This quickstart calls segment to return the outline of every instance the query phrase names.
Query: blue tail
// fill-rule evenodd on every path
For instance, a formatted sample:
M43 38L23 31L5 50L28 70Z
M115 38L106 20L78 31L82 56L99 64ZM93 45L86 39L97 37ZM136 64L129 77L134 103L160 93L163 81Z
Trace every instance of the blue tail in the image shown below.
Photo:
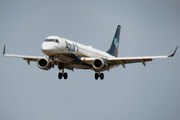
M120 35L120 31L121 27L122 26L118 25L112 42L110 49L106 52L109 53L109 54L114 56L117 57L118 55L119 41Z

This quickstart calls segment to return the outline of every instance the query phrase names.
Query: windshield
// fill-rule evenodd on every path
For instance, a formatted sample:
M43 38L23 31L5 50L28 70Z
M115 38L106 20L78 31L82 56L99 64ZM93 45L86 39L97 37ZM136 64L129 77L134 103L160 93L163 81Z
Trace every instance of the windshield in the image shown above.
M58 43L60 42L56 39L46 39L43 41L48 42L54 42Z

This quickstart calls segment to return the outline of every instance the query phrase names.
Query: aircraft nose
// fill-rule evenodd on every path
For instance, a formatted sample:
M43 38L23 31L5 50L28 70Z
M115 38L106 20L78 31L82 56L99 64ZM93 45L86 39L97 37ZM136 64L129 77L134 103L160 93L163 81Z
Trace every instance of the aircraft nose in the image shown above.
M52 45L46 42L44 42L41 47L42 52L45 54L50 54L52 51L53 50Z

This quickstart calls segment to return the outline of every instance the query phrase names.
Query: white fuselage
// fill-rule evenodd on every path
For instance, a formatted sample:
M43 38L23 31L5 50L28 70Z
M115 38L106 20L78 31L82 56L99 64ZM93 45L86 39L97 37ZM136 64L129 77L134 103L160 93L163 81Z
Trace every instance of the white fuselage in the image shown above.
M89 66L85 64L82 60L83 57L88 58L104 58L102 59L111 58L115 58L115 57L105 52L95 49L94 48L90 46L86 46L79 43L68 40L64 38L62 38L55 36L49 36L51 37L47 37L45 41L42 43L42 47L41 48L43 53L49 56L55 56L55 58L56 58L63 61L64 62L70 64L70 66L75 68L82 69L86 69L90 68Z
M45 40L42 44L42 47L41 48L43 53L49 56L58 55L73 54L77 56L85 57L96 58L112 58L110 57L114 58L115 57L105 52L95 49L94 48L90 46L86 46L79 43L75 42L62 38L55 36L49 36L51 37L47 37L47 39L56 39L60 42L55 42L51 41L47 42Z

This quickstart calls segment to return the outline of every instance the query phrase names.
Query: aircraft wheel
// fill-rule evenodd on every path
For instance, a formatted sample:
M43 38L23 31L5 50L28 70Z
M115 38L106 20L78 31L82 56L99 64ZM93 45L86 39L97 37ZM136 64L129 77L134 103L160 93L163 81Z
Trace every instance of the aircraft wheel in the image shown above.
M65 71L64 75L64 79L67 79L68 77L68 75Z
M104 78L104 74L102 72L100 75L100 79L103 80Z
M59 72L58 77L60 79L62 79L62 74L63 73Z
M95 73L95 79L97 80L99 76L98 73Z

